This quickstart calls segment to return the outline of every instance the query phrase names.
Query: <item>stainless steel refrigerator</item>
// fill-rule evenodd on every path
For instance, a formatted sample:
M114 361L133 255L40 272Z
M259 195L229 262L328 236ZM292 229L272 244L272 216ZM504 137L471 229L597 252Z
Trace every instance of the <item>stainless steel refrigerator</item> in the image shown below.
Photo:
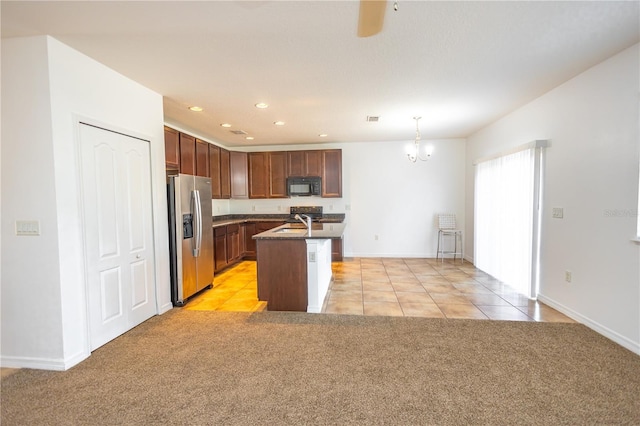
M175 306L183 306L187 299L205 288L212 287L214 273L213 252L212 206L211 199L211 182L210 178L180 174L169 178L168 189L169 217L170 249L170 263L172 294L172 301Z

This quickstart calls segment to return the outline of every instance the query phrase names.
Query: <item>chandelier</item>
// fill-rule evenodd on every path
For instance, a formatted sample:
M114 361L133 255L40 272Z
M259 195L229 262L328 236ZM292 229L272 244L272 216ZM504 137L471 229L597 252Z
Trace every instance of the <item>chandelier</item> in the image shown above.
M420 145L421 135L419 129L419 121L422 117L417 116L412 118L416 121L416 134L413 146L409 150L407 156L410 161L415 163L417 160L424 161L428 161L431 156L431 151L428 149L426 152L426 158L423 158L420 154Z

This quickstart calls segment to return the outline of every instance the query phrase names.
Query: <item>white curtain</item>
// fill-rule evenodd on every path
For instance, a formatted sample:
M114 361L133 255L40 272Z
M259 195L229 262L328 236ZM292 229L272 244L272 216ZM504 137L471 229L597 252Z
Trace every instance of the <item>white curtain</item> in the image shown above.
M475 195L475 249L474 258L476 267L502 281L528 297L535 297L535 279L532 275L534 256L534 205L537 209L535 185L536 173L535 149L526 149L519 152L476 164Z

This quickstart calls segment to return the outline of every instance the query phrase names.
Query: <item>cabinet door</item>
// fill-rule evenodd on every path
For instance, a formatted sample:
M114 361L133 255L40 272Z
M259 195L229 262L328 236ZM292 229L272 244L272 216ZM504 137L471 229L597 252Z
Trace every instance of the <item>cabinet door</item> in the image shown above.
M239 231L239 225L227 225L227 264L231 264L236 262L240 257Z
M248 198L248 168L247 153L243 152L237 152L231 151L230 154L231 189L231 198L238 199Z
M195 175L195 137L181 133L179 134L180 156L180 173L192 175Z
M221 198L226 199L231 198L231 194L230 163L230 151L220 148L220 170L221 192Z
M195 141L195 176L210 177L210 170L209 147L209 143L196 138Z
M233 247L232 256L233 262L236 262L240 260L241 246L240 234L239 230L232 234L232 249Z
M164 126L165 150L165 161L167 169L178 170L179 168L180 159L179 140L178 131L171 128Z
M288 176L304 176L306 172L305 169L305 151L287 151L288 172Z
M305 151L305 162L306 174L303 176L322 176L323 162L322 153L325 151L314 150L316 151Z
M310 150L308 151L288 151L287 156L288 176L322 176L322 151L318 150Z
M338 150L326 150L322 151L322 197L333 197L340 198L342 195L342 171L341 150L337 149Z
M226 227L222 226L223 227L214 228L214 242L215 264L215 271L217 272L223 269L227 266L227 261L228 257L227 252L227 242Z
M210 173L212 190L212 199L218 199L222 198L221 187L221 169L220 164L221 160L220 149L217 145L209 144Z
M248 166L249 188L249 198L268 198L269 193L268 188L269 184L268 161L268 154L265 152L253 152L248 154Z
M339 261L343 261L343 240L341 239L333 239L331 240L332 246L332 261L335 262Z
M256 242L252 237L257 234L256 227L256 223L244 223L245 231L244 236L245 240L244 251L243 255L251 258L255 258L256 254Z
M246 223L243 223L239 225L239 249L238 260L242 259L245 253L246 249Z
M287 198L287 192L286 182L287 172L287 153L283 151L284 152L272 152L268 153L268 167L269 189L268 198Z

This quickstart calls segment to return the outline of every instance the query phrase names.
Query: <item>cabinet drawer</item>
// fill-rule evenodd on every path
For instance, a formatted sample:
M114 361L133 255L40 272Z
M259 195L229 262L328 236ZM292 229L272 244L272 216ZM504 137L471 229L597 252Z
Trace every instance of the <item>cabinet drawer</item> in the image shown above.
M231 225L227 225L226 230L228 235L229 234L235 233L239 232L239 225L237 224L233 224Z
M227 227L225 226L222 226L214 228L214 236L221 236L226 235L227 231L226 232Z

